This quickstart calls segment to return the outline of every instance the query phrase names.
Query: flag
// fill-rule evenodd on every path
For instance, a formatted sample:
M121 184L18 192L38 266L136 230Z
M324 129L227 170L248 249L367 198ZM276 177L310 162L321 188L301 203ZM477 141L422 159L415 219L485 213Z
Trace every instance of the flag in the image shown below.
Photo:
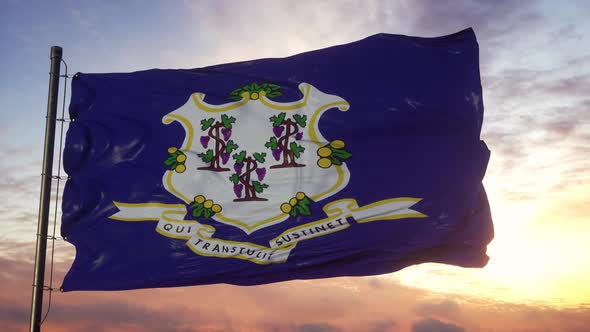
M482 182L490 152L479 136L484 113L478 61L478 46L474 32L469 29L448 36L423 38L380 33L355 42L281 58L271 58L192 69L168 70L155 69L129 73L75 74L69 111L72 120L65 141L64 167L69 176L63 195L62 236L76 248L75 259L63 282L63 290L117 290L221 283L252 285L288 280L384 274L427 261L479 268L487 263L486 246L493 237L491 215Z

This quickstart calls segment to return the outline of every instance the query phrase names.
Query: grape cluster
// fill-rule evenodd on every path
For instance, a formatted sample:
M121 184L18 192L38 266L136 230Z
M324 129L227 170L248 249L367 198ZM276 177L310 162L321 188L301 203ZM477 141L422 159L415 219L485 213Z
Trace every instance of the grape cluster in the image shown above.
M187 158L185 154L176 147L169 147L167 151L170 156L163 162L168 168L169 170L173 170L177 172L177 173L181 173L185 172L186 168L185 163Z
M218 213L222 211L221 205L215 204L212 200L206 199L203 195L199 195L194 197L194 202L190 205L192 209L192 216L197 218L203 216L206 218L210 218L214 213Z
M311 204L311 200L302 192L298 192L295 197L291 198L288 202L281 204L280 208L283 213L288 214L294 217L300 214L308 216L312 214L311 213L309 206Z
M344 141L340 140L334 140L328 144L321 147L317 150L317 154L320 158L317 162L318 166L322 168L328 168L334 165L341 166L343 161L350 158L352 154L344 149L345 145Z

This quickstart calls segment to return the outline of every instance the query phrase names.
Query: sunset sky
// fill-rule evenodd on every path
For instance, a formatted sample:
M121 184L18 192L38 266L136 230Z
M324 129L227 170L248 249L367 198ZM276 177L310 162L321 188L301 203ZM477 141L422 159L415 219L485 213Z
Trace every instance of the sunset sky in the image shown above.
M494 217L495 238L488 248L489 262L484 269L467 269L428 263L383 276L297 281L247 287L220 285L118 292L76 292L53 295L51 311L44 327L45 331L282 331L292 332L377 331L448 332L475 331L588 331L590 324L590 31L590 1L467 1L371 1L106 1L98 2L1 0L0 6L0 171L0 331L23 331L28 326L46 104L50 45L62 45L69 72L126 72L154 68L190 68L259 58L280 57L354 41L379 32L428 37L446 35L472 26L478 38L485 111L482 137L492 152L484 182ZM73 259L74 248L60 240L56 244L54 286L58 288Z

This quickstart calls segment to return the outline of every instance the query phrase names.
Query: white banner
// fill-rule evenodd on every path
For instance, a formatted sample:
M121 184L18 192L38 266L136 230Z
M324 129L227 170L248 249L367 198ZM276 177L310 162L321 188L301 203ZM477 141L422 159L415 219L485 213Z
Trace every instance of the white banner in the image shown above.
M414 198L404 197L384 200L359 207L355 199L342 199L328 203L322 208L328 217L288 229L271 240L268 247L248 242L232 241L214 238L215 228L192 220L183 220L187 212L185 204L142 203L136 204L114 202L119 211L109 218L127 222L158 221L156 231L162 235L167 237L187 240L187 246L198 255L215 257L244 259L259 264L283 263L288 259L290 252L296 245L300 241L323 236L346 229L350 226L348 218L352 218L358 223L364 223L382 220L390 220L406 218L422 218L427 216L409 208L421 200Z

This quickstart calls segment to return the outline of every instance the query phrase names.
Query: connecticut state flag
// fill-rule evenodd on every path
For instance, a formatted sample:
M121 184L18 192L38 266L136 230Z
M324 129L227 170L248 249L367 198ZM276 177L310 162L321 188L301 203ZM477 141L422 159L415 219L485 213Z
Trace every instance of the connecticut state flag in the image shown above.
M62 285L63 290L117 290L221 283L251 285L289 280L384 274L415 264L434 262L479 268L487 263L486 247L494 235L490 210L482 182L490 153L480 136L484 113L476 37L471 28L451 35L429 39L380 33L355 42L281 58L270 58L191 69L155 69L129 73L75 74L69 111L72 121L65 140L64 167L69 177L63 195L62 236L76 248L76 257Z

